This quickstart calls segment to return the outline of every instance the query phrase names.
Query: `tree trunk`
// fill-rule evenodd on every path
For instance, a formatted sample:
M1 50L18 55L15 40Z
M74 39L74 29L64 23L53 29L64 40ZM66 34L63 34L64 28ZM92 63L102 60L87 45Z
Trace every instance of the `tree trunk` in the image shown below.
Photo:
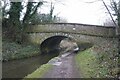
M20 15L21 10L22 12L22 7L21 2L11 2L11 5L9 13L9 27L11 31L12 32L11 36L14 41L19 42L21 41L21 34L20 36L21 32L21 28ZM11 29L12 29L13 30L11 30Z

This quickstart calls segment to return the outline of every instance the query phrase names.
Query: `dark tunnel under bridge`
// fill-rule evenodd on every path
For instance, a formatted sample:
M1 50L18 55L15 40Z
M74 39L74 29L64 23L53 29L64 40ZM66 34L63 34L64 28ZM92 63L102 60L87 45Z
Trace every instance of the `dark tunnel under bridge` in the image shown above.
M73 39L69 37L63 36L57 35L59 36L53 36L48 38L41 43L40 48L42 54L46 53L50 53L51 52L52 53L54 51L58 51L58 53L60 49L60 45L59 45L61 41L65 39L70 39L68 40L75 41Z

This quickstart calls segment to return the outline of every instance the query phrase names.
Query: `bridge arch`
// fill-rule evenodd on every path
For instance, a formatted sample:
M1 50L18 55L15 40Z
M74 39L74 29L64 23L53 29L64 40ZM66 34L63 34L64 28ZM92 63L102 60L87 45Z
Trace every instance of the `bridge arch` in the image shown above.
M48 44L46 43L48 42L44 42L50 39L51 40L52 40L51 38L53 38L52 36L59 36L57 35L63 36L70 37L75 40L75 43L76 41L78 45L79 44L83 47L86 43L90 43L94 45L94 44L97 45L98 45L105 42L109 41L109 42L113 40L117 37L115 33L115 27L109 27L94 25L83 24L69 23L51 23L53 24L49 23L51 24L47 24L33 25L29 25L27 26L25 32L26 30L27 35L26 33L27 37L27 41L29 41L33 43L37 44L41 45L39 44L45 45L45 43ZM53 42L55 42L55 40L53 39ZM65 37L64 38L62 37L61 39L64 39ZM84 42L85 44L83 44Z
M32 33L33 32L29 33L28 34L28 40L33 43L40 45L40 49L41 53L47 53L56 49L57 50L56 48L60 47L59 46L60 41L66 38L70 39L71 40L77 44L80 50L83 50L92 46L92 45L96 42L92 40L97 40L98 42L99 38L98 39L90 36L75 34L71 33L59 32L46 32L40 33L42 32L34 33L36 32ZM48 46L51 45L53 46ZM54 42L54 46L53 44ZM50 48L52 49L49 49Z
M43 36L41 40L40 39L40 43L38 40L39 45L40 44L46 40L46 39L51 38L55 36L64 37L64 38L68 38L72 40L77 41L77 39L69 33L56 32L55 33L53 32L54 33L51 32L49 33L39 33L41 34L40 37Z
M59 34L55 35L52 35L46 38L41 42L40 47L41 53L49 53L47 52L51 53L50 52L52 53L54 51L59 52L60 48L60 45L61 41L66 39L67 40L72 42L76 42L75 39L71 36L67 34L59 35L61 34L57 35ZM77 44L78 43L76 43L76 44Z
M99 45L99 43L116 37L115 31L115 27L110 27L110 26L108 27L96 25L81 24L73 23L50 23L48 24L47 22L46 24L30 25L27 26L25 31L26 31L28 39L27 37L27 40L33 43L41 44L43 41L50 37L58 35L64 36L71 37L74 39L76 40L74 41L81 42L87 42L92 43L98 45Z

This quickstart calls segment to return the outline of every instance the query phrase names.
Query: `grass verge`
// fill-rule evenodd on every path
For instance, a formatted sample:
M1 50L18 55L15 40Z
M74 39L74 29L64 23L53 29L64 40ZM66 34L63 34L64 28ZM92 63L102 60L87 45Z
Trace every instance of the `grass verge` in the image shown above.
M105 67L101 67L101 66L98 62L96 51L95 53L92 49L93 48L90 48L86 50L78 53L75 58L76 60L77 67L78 67L81 74L81 77L86 78L100 78L98 77L102 78L100 77L105 78L105 76L108 72L107 73L107 68Z
M34 79L37 78L42 78L43 75L51 68L52 68L52 65L48 64L45 64L43 65L32 73L26 76L23 80L25 80L29 78L30 80L32 80L34 77ZM30 78L31 78L32 79L30 79Z

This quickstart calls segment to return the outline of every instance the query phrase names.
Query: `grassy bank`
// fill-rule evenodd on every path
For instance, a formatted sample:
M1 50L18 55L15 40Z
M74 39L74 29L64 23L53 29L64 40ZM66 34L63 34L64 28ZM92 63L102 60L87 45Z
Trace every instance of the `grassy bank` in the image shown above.
M36 70L32 73L27 75L23 80L25 80L29 78L30 80L37 78L35 79L39 78L43 78L42 77L50 68L52 68L52 65L48 64L45 64L43 65ZM30 79L30 78L31 78L32 79Z
M97 55L100 54L93 49L96 47L92 47L92 48L86 50L78 53L76 56L76 63L79 69L81 74L83 75L80 75L84 78L107 78L105 77L109 78L113 77L111 78L115 77L115 76L117 73L117 69L115 65L113 63L114 61L108 59L107 57L109 57L109 55L103 55L105 54ZM115 67L110 69L110 67L111 67L113 66ZM100 60L103 59L103 61Z
M30 44L25 45L21 45L14 42L3 41L2 44L2 52L3 50L2 55L3 57L3 61L7 61L17 59L25 58L38 55L40 54L39 51L40 53L39 49L39 46Z

